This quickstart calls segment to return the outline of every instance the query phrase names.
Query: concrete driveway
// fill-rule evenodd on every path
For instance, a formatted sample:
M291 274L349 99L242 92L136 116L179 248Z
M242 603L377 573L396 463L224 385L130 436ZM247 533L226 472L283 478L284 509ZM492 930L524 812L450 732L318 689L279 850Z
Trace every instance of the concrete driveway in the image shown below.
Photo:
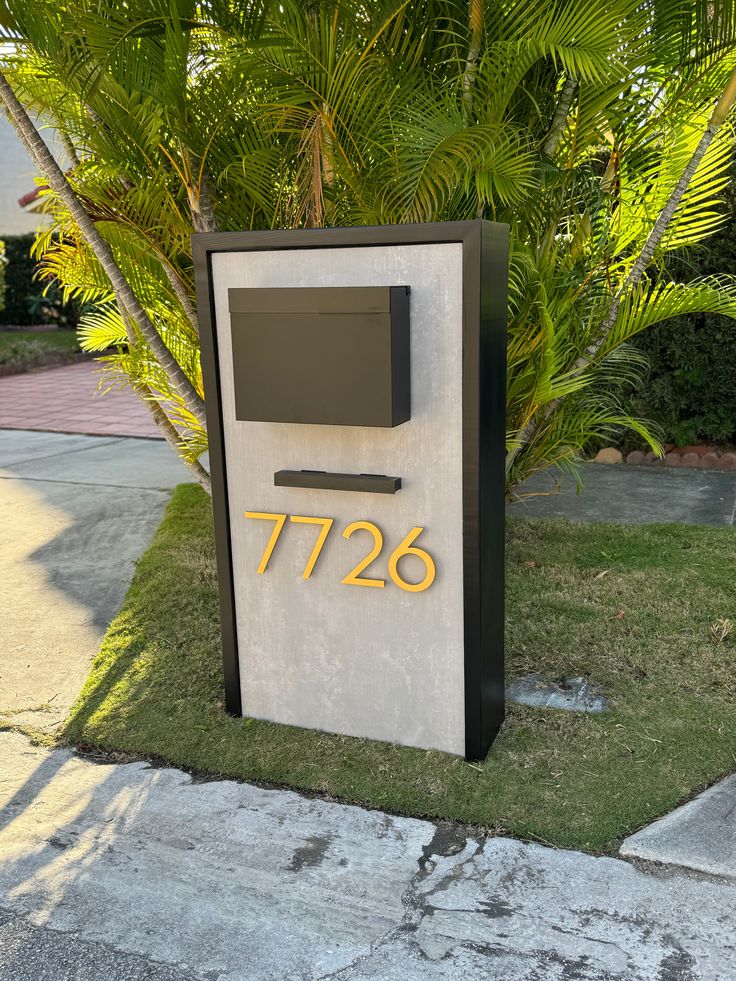
M15 722L52 730L66 715L81 686L107 626L119 608L130 581L136 560L148 545L162 517L173 485L189 479L187 470L164 441L132 438L84 436L0 429L0 595L2 599L2 625L0 629L0 717L12 713Z

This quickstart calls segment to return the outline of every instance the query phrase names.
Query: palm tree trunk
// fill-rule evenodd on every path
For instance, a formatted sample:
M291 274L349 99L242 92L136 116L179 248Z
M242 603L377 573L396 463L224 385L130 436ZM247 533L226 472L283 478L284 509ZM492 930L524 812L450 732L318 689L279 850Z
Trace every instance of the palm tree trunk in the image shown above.
M142 336L164 369L174 390L202 426L206 426L204 403L185 374L164 343L121 271L108 244L101 236L92 220L73 190L66 177L47 147L4 75L0 71L0 95L9 118L37 168L43 174L52 190L61 198L111 282L116 298L124 305Z
M165 257L161 257L162 268L183 310L185 315L197 332L199 332L199 324L197 314L183 283L177 272Z
M161 431L166 440L183 462L192 472L197 481L211 497L211 477L198 460L194 461L184 458L179 452L179 434L161 405L155 398L149 386L134 387L134 389L151 413L154 421ZM131 345L136 341L129 313L124 306L119 305L121 317L125 327L127 339Z
M179 434L171 422L161 405L152 395L151 398L144 398L158 427L162 432L166 440L179 456ZM193 461L182 458L184 463L192 472L199 485L211 496L211 480L210 475L204 468L198 460Z
M57 125L57 130L63 147L71 166L76 167L80 166L80 160L75 147L70 137Z
M559 142L570 108L575 91L577 80L571 72L567 77L562 89L552 123L542 148L543 152L547 157L552 158Z
M205 233L218 232L218 228L210 195L204 168L204 161L199 159L186 147L180 141L180 149L183 167L186 174L186 188L194 230L198 233Z
M484 0L469 0L469 23L471 36L462 79L463 112L466 125L470 122L472 114L475 79L477 68L477 64L480 54L483 32L484 15L483 6Z
M207 232L218 232L218 228L208 184L204 171L199 182L199 193L198 200L199 214L202 226L201 230Z
M698 167L736 100L736 67L732 73L725 89L712 113L704 132L695 150L662 211L658 217L637 259L613 300L601 328L601 334L598 340L586 353L589 359L595 356L607 337L616 320L624 294L632 287L638 284L662 239Z

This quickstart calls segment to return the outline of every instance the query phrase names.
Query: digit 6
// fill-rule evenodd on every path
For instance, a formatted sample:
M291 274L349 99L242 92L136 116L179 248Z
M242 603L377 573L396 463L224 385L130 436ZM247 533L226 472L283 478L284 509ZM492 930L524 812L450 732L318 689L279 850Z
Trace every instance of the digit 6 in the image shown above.
M392 581L403 590L410 592L420 592L426 590L433 583L436 573L435 563L429 553L423 549L411 545L423 530L423 527L414 527L391 554L388 563L389 574ZM398 562L404 555L415 555L423 562L427 571L423 580L418 583L410 583L401 576L398 569Z

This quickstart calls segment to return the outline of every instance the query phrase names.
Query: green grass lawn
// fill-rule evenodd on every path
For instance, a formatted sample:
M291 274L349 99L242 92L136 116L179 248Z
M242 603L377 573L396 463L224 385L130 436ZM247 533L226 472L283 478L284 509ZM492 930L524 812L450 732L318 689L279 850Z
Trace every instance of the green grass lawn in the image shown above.
M0 374L10 374L23 372L35 368L63 364L77 359L81 354L75 330L60 330L43 332L17 331L0 331Z
M182 485L176 491L153 544L141 560L123 608L111 626L62 737L66 741L159 758L192 770L290 785L343 800L405 814L452 819L494 831L592 851L611 851L620 839L736 767L736 642L711 642L708 627L721 616L736 619L734 531L673 525L624 527L522 519L509 522L507 616L509 676L515 677L537 669L550 677L584 675L607 689L612 710L596 716L510 706L505 726L483 766L445 755L227 716L223 710L216 585L209 499L196 485Z

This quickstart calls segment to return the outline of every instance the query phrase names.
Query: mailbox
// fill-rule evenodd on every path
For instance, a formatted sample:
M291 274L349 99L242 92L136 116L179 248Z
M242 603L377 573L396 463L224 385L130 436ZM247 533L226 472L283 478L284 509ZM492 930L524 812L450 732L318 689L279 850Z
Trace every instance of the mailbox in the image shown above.
M503 719L503 593L506 226L477 221L363 228L200 234L193 236L210 448L227 710L282 723L483 758Z
M233 360L236 420L359 426L394 427L410 418L409 291L405 286L374 287L238 288L228 290Z

